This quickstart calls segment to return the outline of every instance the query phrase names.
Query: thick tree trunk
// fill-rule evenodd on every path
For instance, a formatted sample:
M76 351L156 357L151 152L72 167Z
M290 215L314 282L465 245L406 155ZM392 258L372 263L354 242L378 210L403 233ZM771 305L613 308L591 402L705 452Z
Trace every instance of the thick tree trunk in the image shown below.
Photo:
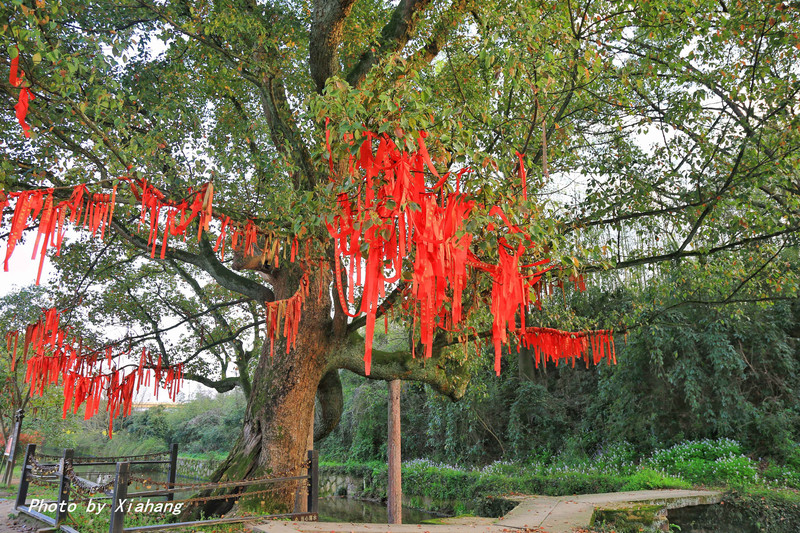
M276 477L303 475L306 471L301 467L306 463L310 431L313 426L315 394L324 373L327 357L335 343L331 330L330 303L326 290L319 299L318 281L312 281L309 296L305 302L295 347L287 355L284 343L276 344L274 357L270 357L269 341L265 342L253 379L241 435L229 456L214 474L213 479L220 481L251 479L270 475ZM267 489L274 490L276 485L258 485L244 489L228 490L232 494L249 493L253 495L240 498L240 505L250 509L267 512L292 512L297 482L286 484L281 491L258 493ZM201 507L205 515L225 513L234 505L234 499L215 499L204 503ZM291 296L291 289L298 287L297 276L290 280L276 282L276 297L282 299Z
M337 369L347 369L364 376L364 340L354 331L348 331L346 315L330 297L331 272L315 268L315 278L311 278L309 295L304 304L295 347L287 355L284 342L276 343L274 358L270 356L270 342L266 341L251 381L252 387L240 436L229 456L211 478L215 481L236 481L267 476L279 477L304 474L297 469L305 464L310 438L321 439L338 424L342 409L341 385ZM455 358L440 358L438 349L431 360L413 359L407 350L391 352L374 349L371 378L385 380L405 379L428 383L436 390L454 399L462 397L469 380L467 366ZM278 492L262 492L275 486L261 485L203 493L198 496L210 498L186 509L183 517L222 514L231 509L236 501L245 509L264 513L293 511L297 482ZM277 300L290 298L299 286L302 273L299 268L283 268L269 275ZM319 401L318 430L313 434L315 397ZM338 311L331 318L334 302Z

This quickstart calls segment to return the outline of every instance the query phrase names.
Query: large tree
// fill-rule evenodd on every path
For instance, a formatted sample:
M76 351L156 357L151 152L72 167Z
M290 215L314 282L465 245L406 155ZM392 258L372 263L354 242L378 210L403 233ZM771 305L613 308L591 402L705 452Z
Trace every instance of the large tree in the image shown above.
M81 304L109 320L142 325L136 341L148 341L169 362L187 361L188 376L225 391L240 381L248 396L247 415L239 442L217 476L237 479L299 464L312 428L317 439L337 425L342 405L338 369L364 374L364 316L352 320L332 285L337 260L325 222L337 214L336 193L362 194L341 179L367 131L389 134L402 150L417 150L420 131L426 130L428 150L439 173L471 167L473 171L459 176L460 187L481 204L467 224L475 256L494 264L502 250L498 235L517 225L539 244L530 259L551 258L554 283L586 273L668 262L700 262L712 254L724 255L735 267L717 274L740 280L718 300L735 301L742 285L768 277L782 248L793 249L800 220L798 61L800 18L796 4L694 0L630 2L544 0L527 2L316 0L311 2L98 0L5 3L0 28L6 65L16 56L33 96L28 115L33 137L26 139L13 113L21 88L4 80L3 160L0 181L7 189L52 187L66 195L76 183L109 183L118 176L146 178L176 200L189 188L213 179L215 210L236 220L254 220L266 235L309 240L322 261L312 270L296 343L288 354L279 347L271 358L257 305L294 296L306 278L298 263L264 261L261 252L220 260L208 238L173 245L150 262L150 245L136 230L136 205L122 194L106 241L75 242L61 260L63 289L82 294ZM469 332L469 339L488 337L492 319L480 311L490 291L491 278L474 274L464 294L472 329L436 335L431 359L410 357L419 332L397 304L393 320L409 328L409 348L398 352L373 351L370 378L422 381L454 399L468 386L463 356L447 347ZM171 341L166 327L179 317L193 343ZM386 301L403 300L409 276L387 289ZM757 298L787 297L787 286L766 285ZM559 327L548 315L532 313L528 323ZM516 152L522 153L528 176L524 195ZM499 204L512 220L503 221L487 210ZM198 356L211 352L220 364L214 369ZM233 362L240 378L225 373Z

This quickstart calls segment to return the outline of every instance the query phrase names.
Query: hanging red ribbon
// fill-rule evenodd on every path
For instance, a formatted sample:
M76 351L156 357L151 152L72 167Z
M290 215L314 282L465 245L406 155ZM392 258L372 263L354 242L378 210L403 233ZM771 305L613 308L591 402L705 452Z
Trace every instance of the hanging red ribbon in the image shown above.
M87 348L80 338L71 337L67 329L60 325L60 312L56 308L43 309L43 315L37 322L27 325L24 338L22 362L26 363L25 382L29 383L32 391L42 395L47 386L63 382L64 392L63 417L71 410L76 413L85 402L85 419L90 418L98 412L103 393L107 398L106 410L109 415L109 436L113 433L113 420L122 412L125 416L131 412L134 390L138 390L141 382L150 383L149 373L154 372L156 393L161 385L162 379L172 401L177 399L183 374L182 364L162 368L160 357L158 366L154 365L149 351L143 348L138 367L130 372L117 369L116 362L121 356L129 356L130 350L119 350L112 346L95 349ZM19 330L7 333L7 345L11 352L13 343L12 367L16 364Z
M546 260L530 265L521 265L519 260L533 249L530 238L496 205L489 212L490 216L499 216L510 234L521 234L520 244L509 253L510 245L501 238L499 265L492 265L479 261L469 249L476 235L464 230L476 204L460 193L447 194L444 189L451 174L439 175L427 150L424 132L418 139L419 150L415 152L402 151L387 136L366 132L352 169L351 179L361 193L352 198L343 192L338 198L339 213L325 224L335 243L336 286L342 308L349 314L356 284L362 287L361 305L355 314L366 314L365 371L369 375L374 327L386 283L394 283L400 278L407 255L414 254L409 295L413 299L414 329L419 323L419 340L425 348L424 357L431 357L436 329L459 328L462 321L462 296L467 277L466 266L489 273L494 279L492 295L494 320L493 337L496 350L496 368L499 372L500 347L508 342L507 329L514 326L518 311L522 317L530 299L529 291L546 270L529 272L529 268L545 264ZM345 298L340 271L343 260L348 266L348 290ZM462 169L455 175L456 191L460 190L462 175L470 170ZM430 187L426 182L426 171L435 181ZM524 167L520 166L525 198ZM329 158L333 159L327 130ZM363 284L359 278L363 270ZM362 267L362 256L367 259Z
M558 365L559 361L565 359L570 359L573 367L577 358L583 358L587 369L590 363L597 365L605 358L609 364L616 363L614 338L612 330L605 330L574 332L568 332L550 328L529 327L515 329L519 344L533 350L536 366L552 361Z
M23 133L26 138L30 138L30 132L31 126L25 122L29 107L29 102L35 99L35 96L28 87L22 87L24 74L18 76L19 62L19 54L11 60L11 64L9 80L10 84L15 87L20 87L20 92L18 102L15 106L16 116L23 130Z

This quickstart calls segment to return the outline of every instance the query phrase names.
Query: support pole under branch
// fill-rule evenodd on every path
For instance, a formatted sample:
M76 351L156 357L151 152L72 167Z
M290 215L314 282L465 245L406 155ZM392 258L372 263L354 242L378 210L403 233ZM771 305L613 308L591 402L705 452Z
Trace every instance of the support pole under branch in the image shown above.
M388 415L388 481L387 496L388 524L402 524L402 490L401 467L401 416L400 404L401 380L393 380L388 382L389 390Z

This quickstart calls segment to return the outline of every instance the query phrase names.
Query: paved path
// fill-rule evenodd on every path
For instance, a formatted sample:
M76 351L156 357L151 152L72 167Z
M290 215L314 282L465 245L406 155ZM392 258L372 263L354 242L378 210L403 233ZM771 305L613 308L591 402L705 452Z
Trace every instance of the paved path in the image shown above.
M445 519L441 525L402 525L300 522L268 522L250 526L253 533L267 532L272 533L322 532L341 533L375 533L379 532L394 533L493 533L525 531L547 533L571 533L574 529L588 526L595 508L623 508L638 503L646 502L661 505L669 509L694 505L718 503L722 497L722 492L682 490L653 490L555 497L543 496L514 496L508 498L520 501L519 505L505 516L499 519L477 518L461 518Z

